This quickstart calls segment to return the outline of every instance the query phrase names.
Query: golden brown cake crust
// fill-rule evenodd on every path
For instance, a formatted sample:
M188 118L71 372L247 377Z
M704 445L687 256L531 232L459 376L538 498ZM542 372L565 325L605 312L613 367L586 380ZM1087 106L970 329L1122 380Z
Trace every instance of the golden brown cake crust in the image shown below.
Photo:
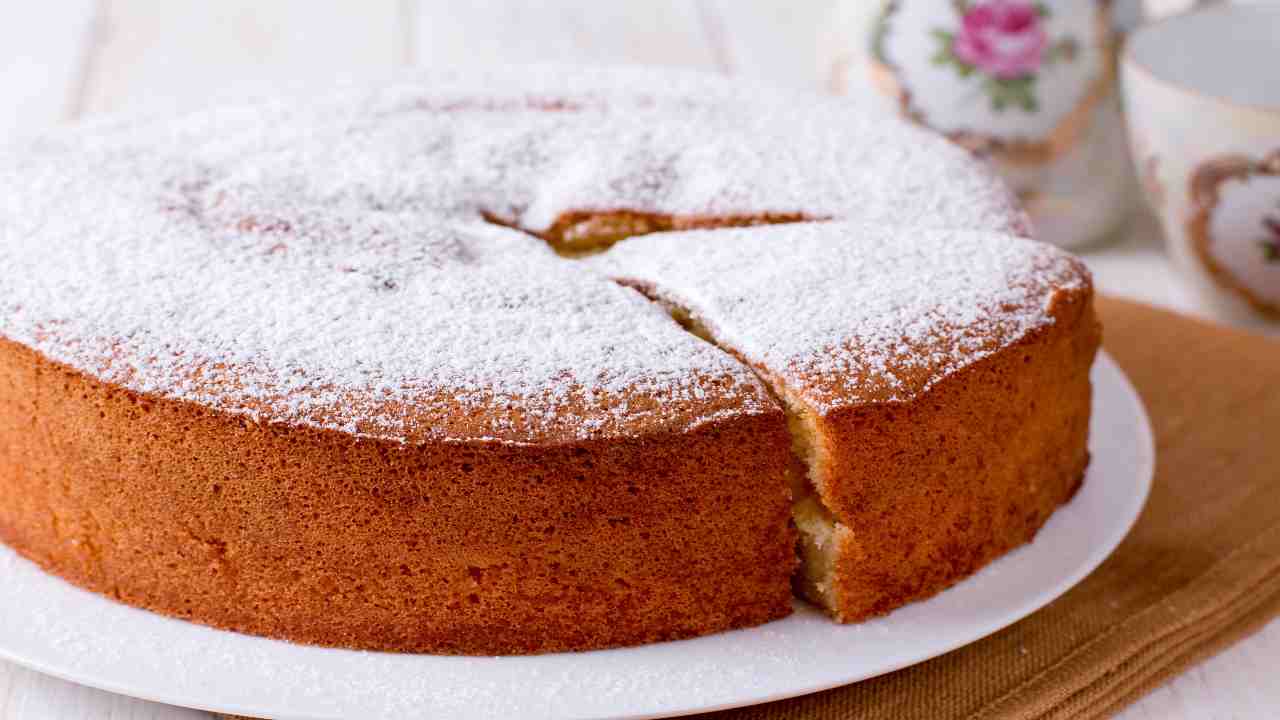
M492 443L402 444L313 429L259 424L187 403L139 395L85 376L8 340L0 343L0 539L49 570L83 587L162 613L220 627L315 644L385 650L471 654L526 653L608 647L692 636L779 619L790 612L789 577L795 565L789 494L783 477L791 455L781 412L736 417L682 433L532 447Z
M1055 323L948 377L924 395L909 402L867 405L836 410L820 420L832 481L818 488L825 505L850 532L839 535L833 614L843 622L863 620L939 592L1013 548L1030 541L1056 508L1070 500L1079 487L1088 463L1087 439L1091 405L1090 369L1100 343L1101 329L1094 312L1092 286L1058 293L1051 308Z

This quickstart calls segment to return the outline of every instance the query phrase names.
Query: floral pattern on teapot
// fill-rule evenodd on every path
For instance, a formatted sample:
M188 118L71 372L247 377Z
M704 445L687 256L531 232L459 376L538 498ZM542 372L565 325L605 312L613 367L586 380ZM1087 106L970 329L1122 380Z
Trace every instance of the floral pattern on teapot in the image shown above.
M1089 130L1096 108L1110 96L1114 78L1115 46L1107 0L885 0L872 34L870 70L874 83L896 101L902 114L947 135L964 146L1014 167L1041 167L1067 154Z
M978 73L983 77L981 87L989 99L993 111L1002 112L1011 107L1027 112L1039 112L1040 106L1037 84L1038 74L1045 68L1060 62L1073 62L1079 53L1080 40L1072 34L1051 40L1046 22L1053 12L1046 3L1024 0L956 0L960 23L958 29L936 28L932 34L940 45L933 59L934 64L952 66L963 79Z

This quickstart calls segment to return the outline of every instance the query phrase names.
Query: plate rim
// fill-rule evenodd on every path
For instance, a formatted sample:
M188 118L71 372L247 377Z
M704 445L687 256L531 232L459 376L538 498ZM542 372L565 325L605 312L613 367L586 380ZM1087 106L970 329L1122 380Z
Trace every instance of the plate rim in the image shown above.
M809 683L799 682L783 690L755 692L745 691L732 700L721 702L688 702L677 708L617 712L607 716L615 720L641 720L674 717L756 705L806 695L866 680L926 661L973 643L1020 621L1048 605L1082 581L1115 552L1140 517L1152 488L1155 466L1155 441L1145 404L1125 373L1105 350L1101 350L1093 368L1095 408L1100 393L1098 375L1107 374L1108 390L1119 393L1112 402L1127 405L1133 421L1134 457L1139 460L1136 476L1130 479L1134 490L1128 515L1111 528L1110 534L1092 544L1091 558L1045 590L1031 595L1018 610L998 620L976 624L966 640L936 645L877 667L874 671L832 675ZM142 683L97 676L87 670L78 671L68 658L60 666L11 648L4 627L0 622L0 659L64 680L110 692L176 706L223 713L261 715L265 710L236 703L220 703L181 698L156 684L145 688ZM64 591L84 595L83 601L105 603L169 623L176 632L187 630L231 635L245 640L279 644L318 653L355 653L365 655L385 654L307 646L219 630L133 608L76 587L54 576L45 576ZM623 654L656 646L673 646L707 639L697 638L669 643L589 652L479 659L535 661L540 658L565 657L583 658L602 653ZM303 720L328 720L339 716L322 714L279 714L272 710L270 716ZM38 573L44 573L7 546L0 545L0 552L14 556ZM729 632L748 633L769 628L770 624ZM997 568L1012 552L992 562L980 574L990 568ZM565 720L599 716L564 713ZM402 658L426 657L435 660L443 656L398 655ZM956 588L973 581L978 575L959 582ZM1015 551L1037 547L1033 542ZM927 606L928 600L907 606ZM459 657L459 662L477 658Z

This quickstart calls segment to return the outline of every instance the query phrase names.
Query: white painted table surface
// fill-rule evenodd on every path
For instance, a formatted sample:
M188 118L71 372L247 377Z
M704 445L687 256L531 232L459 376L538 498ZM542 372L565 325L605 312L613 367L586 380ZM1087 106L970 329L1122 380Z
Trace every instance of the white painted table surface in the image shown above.
M221 0L214 2L163 0L44 0L5 5L0 19L0 141L94 113L140 106L192 106L212 96L248 92L277 84L321 83L335 76L385 75L398 67L536 61L596 63L644 63L699 67L760 78L785 86L819 88L822 82L813 47L831 0L523 0L378 0L315 2L304 0ZM1168 683L1123 713L1125 720L1178 718L1209 720L1280 716L1280 626L1278 622ZM0 661L0 720L172 720L209 717L206 713L156 704L79 686ZM1103 291L1195 313L1193 301L1163 256L1158 232L1149 219L1139 218L1120 244L1085 255Z

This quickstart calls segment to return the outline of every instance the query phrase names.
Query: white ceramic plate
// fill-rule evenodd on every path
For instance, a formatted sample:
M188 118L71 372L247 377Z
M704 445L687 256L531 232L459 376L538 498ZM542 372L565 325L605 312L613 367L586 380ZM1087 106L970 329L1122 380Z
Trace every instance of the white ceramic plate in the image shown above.
M75 588L44 573L0 545L0 657L78 683L166 703L255 716L288 719L389 718L645 718L677 715L780 699L865 679L931 658L981 638L1034 612L1076 584L1111 553L1136 520L1150 488L1154 459L1151 430L1139 398L1116 365L1104 354L1094 367L1095 413L1091 435L1092 464L1078 497L1052 517L1033 544L1012 553L939 596L861 625L839 626L800 603L794 616L764 626L696 639L615 650L527 657L473 658L384 654L317 648L220 631L130 608Z

